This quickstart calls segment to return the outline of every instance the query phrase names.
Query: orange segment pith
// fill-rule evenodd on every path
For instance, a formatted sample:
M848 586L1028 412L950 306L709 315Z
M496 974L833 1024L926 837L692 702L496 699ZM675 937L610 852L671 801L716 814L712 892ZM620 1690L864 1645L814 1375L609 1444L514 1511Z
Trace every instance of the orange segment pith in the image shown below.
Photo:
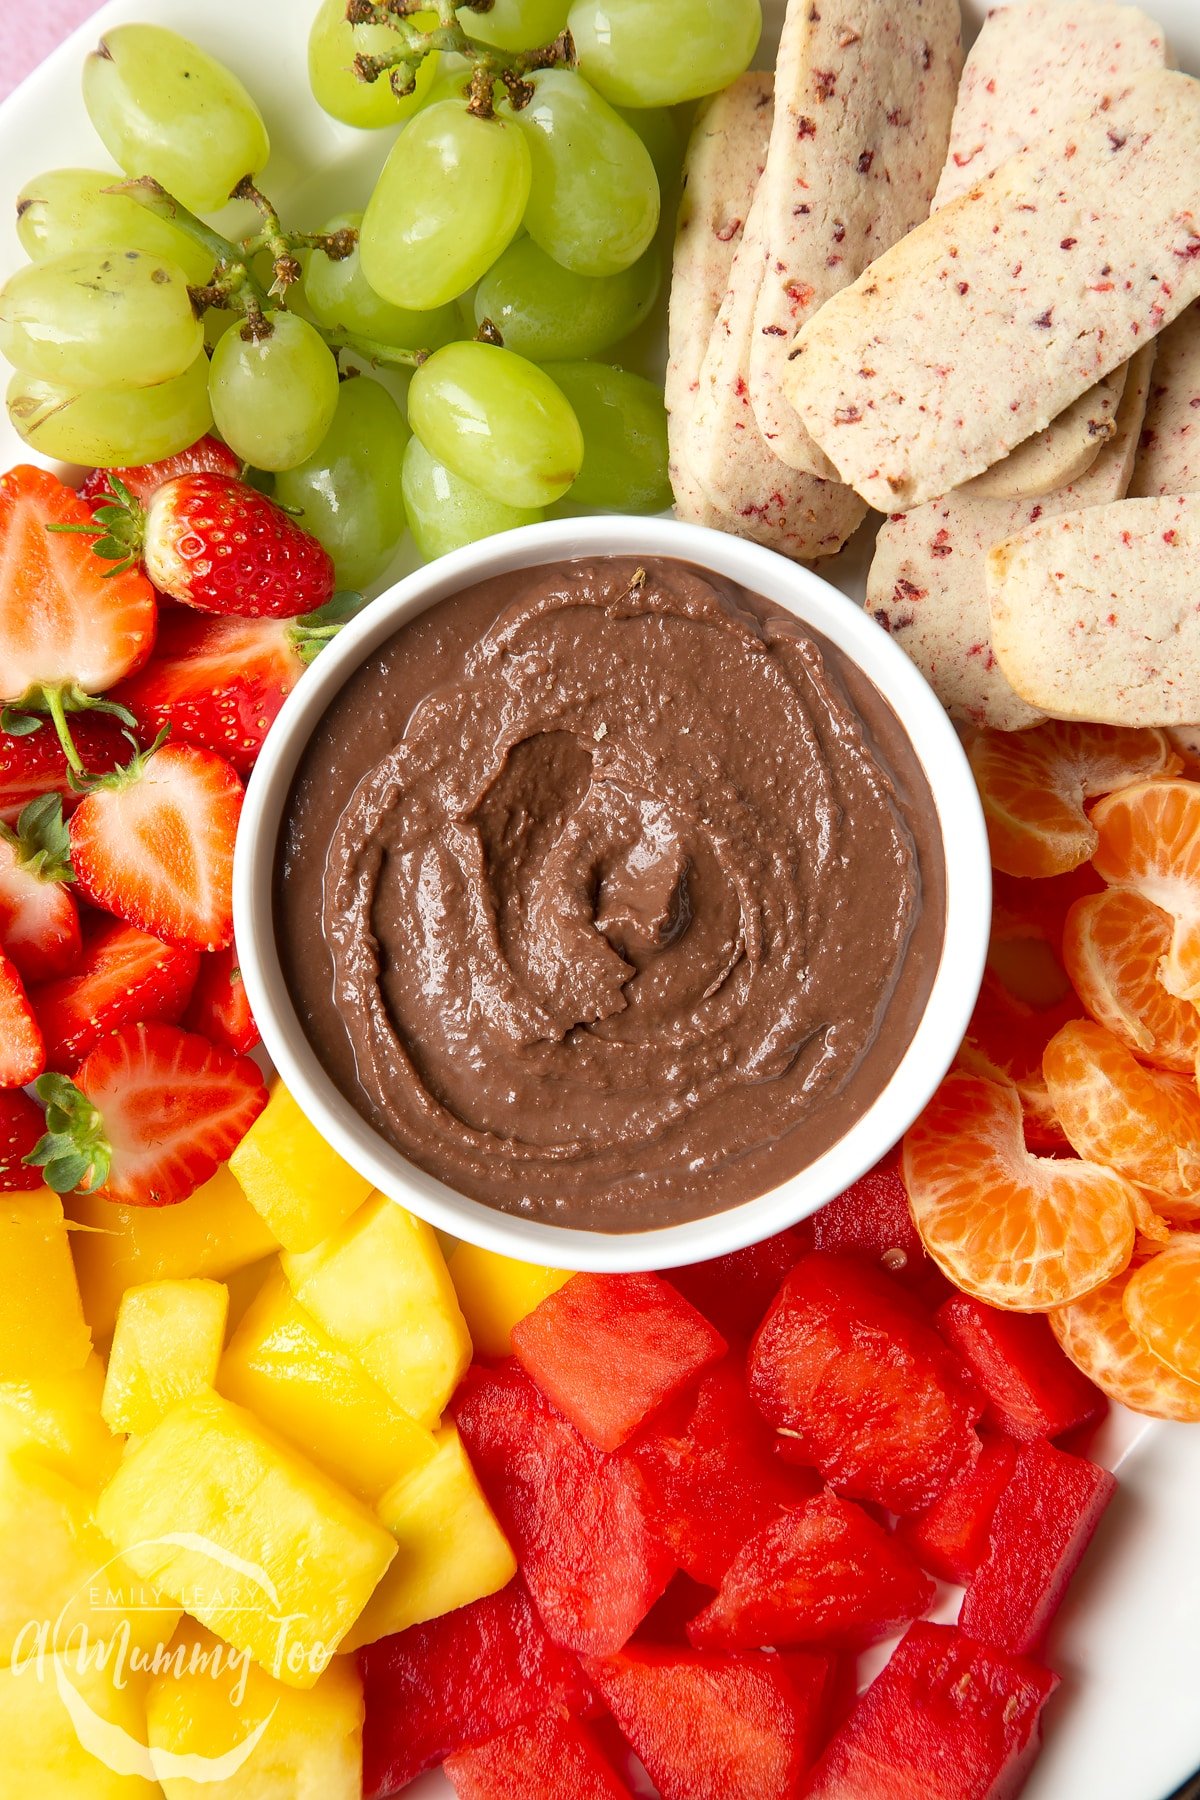
M1124 1313L1137 1339L1152 1354L1159 1358L1185 1380L1200 1383L1200 1240L1181 1237L1143 1265L1131 1277L1123 1298Z
M1177 779L1140 782L1100 801L1090 816L1098 838L1092 860L1099 874L1112 886L1132 889L1171 917L1171 943L1159 967L1159 977L1168 992L1184 1000L1200 1000L1200 783Z
M1074 903L1067 916L1062 951L1068 974L1085 1009L1141 1059L1163 1068L1181 1071L1192 1070L1200 1053L1200 1012L1194 1004L1168 993L1159 978L1159 968L1171 945L1172 924L1168 915L1132 889L1113 888Z
M993 864L999 870L1015 876L1047 877L1076 868L1092 855L1097 837L1084 809L1084 801L1119 789L1147 777L1174 772L1180 765L1163 731L1135 730L1073 722L1052 721L1019 734L982 730L973 741L968 752L985 813Z
M1018 1311L1046 1311L1092 1291L1126 1267L1134 1251L1137 1192L1122 1176L1087 1162L1033 1156L1024 1144L1020 1103L1015 1089L963 1071L949 1075L904 1139L903 1169L912 1215L928 1252L955 1284L991 1305Z
M1050 1102L1071 1146L1079 1156L1115 1170L1140 1187L1150 1190L1156 1210L1175 1222L1184 1223L1200 1218L1200 1097L1194 1079L1141 1065L1129 1049L1102 1026L1089 1020L1067 1023L1048 1043L1042 1060Z
M1140 1343L1124 1315L1123 1300L1131 1275L1128 1270L1086 1297L1050 1313L1048 1322L1065 1353L1109 1398L1151 1417L1200 1423L1200 1383L1184 1380Z

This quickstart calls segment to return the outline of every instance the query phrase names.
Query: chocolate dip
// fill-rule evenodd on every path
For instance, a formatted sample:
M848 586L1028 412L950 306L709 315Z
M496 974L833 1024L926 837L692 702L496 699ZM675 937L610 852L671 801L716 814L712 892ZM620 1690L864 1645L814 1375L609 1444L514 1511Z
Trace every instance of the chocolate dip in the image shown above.
M408 1159L464 1193L506 1211L558 1224L627 1232L720 1211L775 1186L834 1144L883 1088L904 1054L933 982L943 934L944 876L933 802L912 749L885 701L854 667L785 612L681 563L600 557L503 576L442 601L392 636L345 684L314 733L288 800L278 860L275 924L286 977L307 1037L342 1093Z

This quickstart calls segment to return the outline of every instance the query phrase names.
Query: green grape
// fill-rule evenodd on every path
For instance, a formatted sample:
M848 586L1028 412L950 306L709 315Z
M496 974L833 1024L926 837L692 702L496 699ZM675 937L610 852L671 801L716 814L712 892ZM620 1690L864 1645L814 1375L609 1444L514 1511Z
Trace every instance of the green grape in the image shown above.
M298 522L317 537L333 558L339 585L360 590L381 574L391 560L406 523L402 495L402 472L408 427L396 402L379 383L362 376L342 382L332 425L318 449L306 462L277 474L274 493L280 504L298 510Z
M570 405L552 379L533 364L506 349L477 342L459 342L439 350L414 373L409 392L409 424L436 459L493 498L517 508L544 506L562 496L573 482L583 460L583 437Z
M136 250L175 262L193 285L205 285L214 269L214 257L183 232L122 193L111 191L124 177L115 173L71 168L46 172L27 184L17 197L17 231L21 244L32 261L43 262L60 255L88 250Z
M541 520L545 516L540 508L523 508L506 505L469 483L433 457L416 436L410 439L404 456L403 493L410 529L420 555L428 561L492 535Z
M619 368L588 362L551 363L546 370L566 396L576 414L583 433L585 449L581 471L561 507L565 511L584 506L636 513L655 513L672 505L672 491L668 474L667 425L662 387Z
M534 99L514 115L529 144L533 175L524 224L531 237L560 264L576 273L597 277L615 274L631 265L649 246L658 224L660 203L658 183L650 154L638 136L583 78L570 70L554 68L529 77Z
M573 360L593 356L629 334L647 316L658 294L662 268L661 255L653 245L633 266L615 275L596 278L572 273L559 265L527 236L511 244L475 289L474 320L477 325L489 318L501 333L506 347L534 361Z
M397 307L375 294L362 271L358 247L349 256L333 261L319 248L311 251L303 281L303 294L318 324L351 332L395 347L433 350L461 335L461 325L456 306L418 312ZM362 214L344 213L328 221L321 229L325 234L361 226Z
M397 306L424 311L445 305L478 280L511 240L520 225L530 193L531 161L524 133L510 122L476 117L461 102L446 100L423 110L401 133L388 157L364 216L360 245L363 271L373 290Z
M291 468L307 460L317 450L332 423L338 399L338 369L331 352L313 326L287 312L270 314L271 334L258 339L245 336L242 324L231 327L219 341L212 357L208 387L217 428L236 455L257 467L276 471Z
M9 384L7 399L9 417L18 434L31 448L52 459L96 467L129 467L166 458L186 448L212 428L207 359L201 354L186 372L154 387L116 387L79 391L18 372Z
M617 108L618 114L630 128L636 132L647 150L654 166L661 194L666 195L673 192L680 180L686 145L686 133L680 130L675 116L668 108Z
M439 60L437 51L427 56L419 67L413 92L401 99L393 91L386 73L369 83L357 79L353 66L356 55L386 55L401 47L398 33L388 25L369 24L353 26L348 22L346 0L323 0L312 24L308 45L308 70L311 89L318 104L329 114L348 125L364 128L380 128L403 123L422 106L436 77ZM417 13L408 22L426 32L437 25L436 13Z
M574 0L568 19L580 72L613 104L636 108L671 105L717 92L750 66L763 28L760 0Z
M112 251L94 250L71 253L19 269L0 291L0 353L25 372L76 389L154 385L177 376L191 365L203 345L203 327L193 311L184 272L164 259L133 250Z
M228 69L176 32L156 25L127 24L113 27L84 63L83 96L89 117L109 153L129 175L149 175L192 210L202 212L219 209L242 177L258 173L268 161L269 141L261 115L244 86Z
M476 12L464 5L458 9L458 19L465 32L473 38L506 51L540 48L553 42L566 26L570 0L496 0L487 12Z

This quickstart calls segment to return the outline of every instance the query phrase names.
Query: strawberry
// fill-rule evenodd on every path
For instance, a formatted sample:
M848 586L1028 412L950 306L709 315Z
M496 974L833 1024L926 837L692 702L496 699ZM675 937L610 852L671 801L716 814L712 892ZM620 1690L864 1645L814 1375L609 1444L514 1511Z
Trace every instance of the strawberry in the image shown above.
M45 1067L46 1059L42 1034L19 973L9 958L0 950L0 1089L20 1088L34 1080Z
M81 949L79 912L66 884L74 878L69 858L69 840L58 795L48 794L29 802L20 815L16 832L0 822L0 942L26 983L45 981L69 972L79 961Z
M212 1042L241 1054L247 1054L261 1039L252 1014L237 959L236 945L204 956L190 1002L183 1016L183 1025Z
M205 612L252 617L293 617L322 607L334 593L334 565L325 548L270 498L227 475L204 473L175 478L157 490L146 509L141 549L147 575L155 587L177 601Z
M222 949L232 942L232 875L234 846L244 791L231 765L212 752L188 745L167 745L136 754L126 768L96 780L74 813L69 828L72 861L79 890L89 901L164 940L202 950Z
M137 1022L175 1023L182 1017L194 987L201 961L198 951L164 942L124 922L91 912L83 920L82 962L75 973L33 988L30 999L45 1039L48 1065L58 1070L73 1070L107 1034Z
M182 608L163 614L153 658L130 680L114 691L113 697L133 714L144 743L169 726L173 743L193 743L222 754L243 777L250 773L268 730L307 665L361 603L359 595L341 596L319 611L299 619L244 619L200 615Z
M68 758L52 723L44 722L27 734L15 735L0 730L0 821L14 822L28 801L48 792L58 793L66 813L78 803L80 795L70 788ZM72 736L80 761L98 775L119 767L130 748L118 720L101 712L84 712L72 718Z
M213 1175L235 1149L268 1100L263 1076L254 1064L176 1027L139 1023L105 1038L81 1064L74 1083L59 1073L43 1076L37 1092L47 1104L46 1133L32 1154L53 1190L97 1192L119 1204L155 1207L180 1203Z
M79 488L80 497L93 506L110 504L118 496L113 482L119 482L142 506L146 505L156 490L169 480L188 473L207 472L220 473L235 478L241 475L243 466L239 458L224 444L212 435L205 435L187 449L160 461L135 467L91 470Z
M44 1132L44 1117L39 1107L19 1088L0 1092L0 1192L32 1191L42 1186L41 1170L26 1163L24 1159L34 1148Z

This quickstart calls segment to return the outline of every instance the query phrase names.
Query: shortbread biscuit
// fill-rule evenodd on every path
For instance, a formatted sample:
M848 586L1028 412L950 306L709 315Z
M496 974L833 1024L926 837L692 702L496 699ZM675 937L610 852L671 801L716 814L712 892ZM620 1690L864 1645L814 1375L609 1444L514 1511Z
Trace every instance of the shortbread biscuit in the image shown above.
M1194 304L1161 334L1143 432L1130 489L1132 498L1200 492L1200 304Z
M1117 413L1125 386L1129 364L1122 364L1081 396L1042 431L1021 443L1008 455L965 484L959 492L995 499L1024 499L1045 496L1079 479L1093 464L1104 444L1115 434Z

